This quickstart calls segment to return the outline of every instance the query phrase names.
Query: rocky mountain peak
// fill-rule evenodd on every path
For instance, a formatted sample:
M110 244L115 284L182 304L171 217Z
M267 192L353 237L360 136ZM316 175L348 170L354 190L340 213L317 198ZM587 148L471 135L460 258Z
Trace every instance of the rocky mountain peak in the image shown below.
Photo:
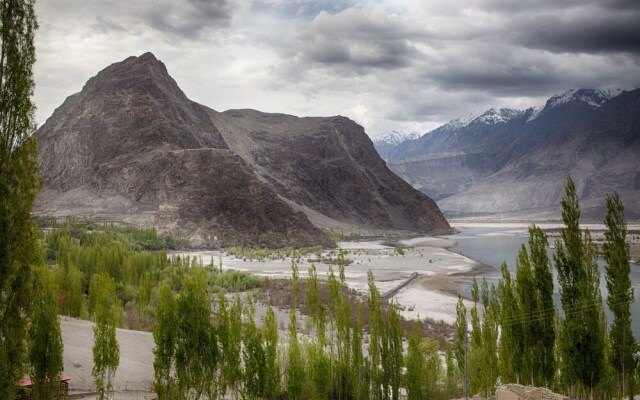
M70 96L36 133L45 188L39 196L36 212L60 215L89 215L153 226L175 234L192 247L212 247L233 245L258 246L288 246L329 245L329 239L318 227L337 229L399 230L426 233L443 233L451 230L435 203L388 170L361 126L344 117L303 118L282 114L268 114L253 110L215 111L189 100L169 74L166 67L150 52L108 66L88 81L81 92Z

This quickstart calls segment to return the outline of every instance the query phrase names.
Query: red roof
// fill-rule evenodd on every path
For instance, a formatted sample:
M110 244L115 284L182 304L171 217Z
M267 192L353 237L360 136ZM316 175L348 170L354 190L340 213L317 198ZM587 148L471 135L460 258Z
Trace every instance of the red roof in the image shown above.
M22 382L21 383L21 387L29 387L33 385L32 381L30 376L25 376L27 377L24 377ZM60 382L68 381L72 379L72 377L68 376L61 375L59 378Z

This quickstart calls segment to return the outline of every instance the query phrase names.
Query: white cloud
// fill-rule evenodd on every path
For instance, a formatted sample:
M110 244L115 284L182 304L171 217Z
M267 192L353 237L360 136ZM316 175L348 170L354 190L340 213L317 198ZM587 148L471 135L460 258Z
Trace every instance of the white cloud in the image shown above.
M634 87L640 84L640 44L636 34L640 9L622 1L572 1L534 0L522 3L500 0L468 0L457 2L446 0L378 0L363 2L352 0L315 1L307 0L214 0L124 2L113 0L49 0L35 3L41 27L37 34L36 97L38 123L42 123L67 96L80 90L86 80L111 63L151 50L165 65L189 98L216 109L249 108L302 115L346 115L363 124L369 133L391 130L425 131L472 110L502 106L523 107L540 103L550 95L575 87Z

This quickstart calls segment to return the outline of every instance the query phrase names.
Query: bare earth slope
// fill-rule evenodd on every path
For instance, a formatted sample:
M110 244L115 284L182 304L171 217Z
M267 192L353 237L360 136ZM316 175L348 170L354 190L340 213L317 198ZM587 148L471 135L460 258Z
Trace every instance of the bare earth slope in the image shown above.
M329 238L301 211L352 222L365 227L432 233L444 232L451 229L433 201L415 190L388 170L361 127L346 118L301 118L248 111L216 112L189 100L168 74L165 66L149 52L109 66L89 80L81 92L69 97L36 133L45 185L38 198L35 211L41 214L101 216L112 220L157 227L177 235L190 247L213 247L234 245L281 247L285 246L330 245Z
M361 126L344 117L310 118L299 118L291 115L262 113L254 110L231 110L221 113L209 110L211 116L230 149L240 156L254 172L275 191L296 204L312 209L336 220L345 221L368 228L387 229L400 229L417 232L443 233L450 229L434 201L413 188L390 171L376 152L371 141Z

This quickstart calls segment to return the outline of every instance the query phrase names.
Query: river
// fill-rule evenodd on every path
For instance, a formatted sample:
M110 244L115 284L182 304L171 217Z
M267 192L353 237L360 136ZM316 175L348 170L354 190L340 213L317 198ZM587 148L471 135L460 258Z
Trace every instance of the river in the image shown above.
M504 260L507 264L509 269L514 276L516 258L522 244L527 244L528 238L528 232L526 226L492 224L487 226L478 225L465 225L461 224L454 227L460 232L447 238L457 240L457 245L449 250L494 267L494 271L484 274L489 284L497 284L501 276L500 267ZM631 307L632 321L632 328L636 340L640 340L640 294L640 266L632 263L630 276L636 299ZM612 315L606 303L607 292L605 278L604 261L601 256L598 260L600 268L600 286L609 325L612 320ZM554 299L559 310L562 310L558 291L557 272L553 267L554 280ZM463 290L463 296L470 298L470 285ZM548 248L548 254L553 266L553 249ZM550 245L555 239L550 238Z

